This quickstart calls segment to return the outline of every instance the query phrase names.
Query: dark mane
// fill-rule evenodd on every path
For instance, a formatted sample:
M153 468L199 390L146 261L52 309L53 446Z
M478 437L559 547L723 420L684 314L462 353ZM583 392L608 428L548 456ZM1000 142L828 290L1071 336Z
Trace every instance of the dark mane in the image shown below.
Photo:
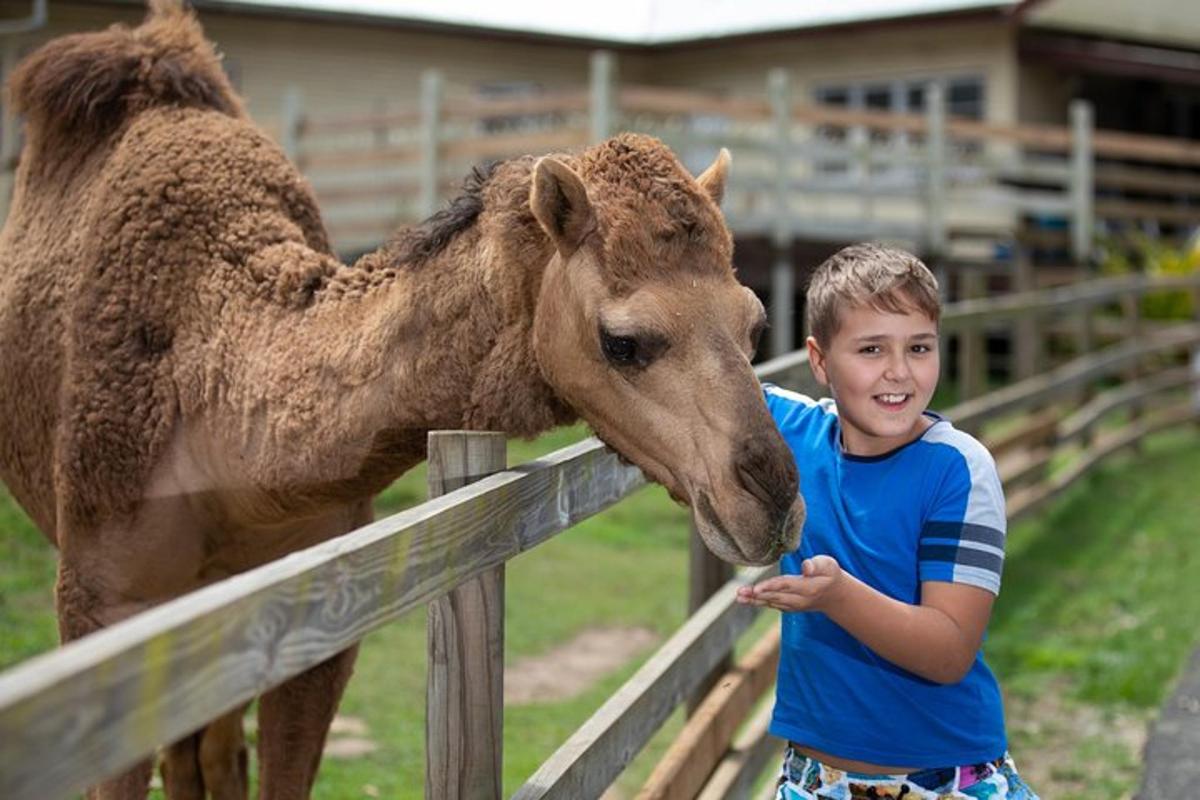
M490 162L482 167L474 167L463 183L462 193L443 208L418 225L401 231L389 245L395 259L402 263L418 265L439 254L459 234L472 226L484 208L483 190L501 162Z

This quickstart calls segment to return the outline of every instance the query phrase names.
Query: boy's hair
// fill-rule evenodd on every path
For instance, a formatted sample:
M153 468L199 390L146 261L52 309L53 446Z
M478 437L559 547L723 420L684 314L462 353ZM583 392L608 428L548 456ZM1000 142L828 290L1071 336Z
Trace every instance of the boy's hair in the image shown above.
M842 311L847 308L870 307L883 312L904 313L915 310L924 313L936 324L940 320L941 304L937 280L928 268L912 254L871 244L858 244L843 248L821 264L812 275L806 295L806 313L809 331L820 345L827 345L840 328Z

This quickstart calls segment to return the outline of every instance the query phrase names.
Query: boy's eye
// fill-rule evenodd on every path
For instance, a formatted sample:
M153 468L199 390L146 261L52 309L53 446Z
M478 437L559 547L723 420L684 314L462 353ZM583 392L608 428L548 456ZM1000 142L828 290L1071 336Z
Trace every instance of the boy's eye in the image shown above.
M859 352L863 354L876 354L880 352L879 346L875 345L868 345L860 348Z
M931 352L931 346L923 344L918 344L911 347L912 352L922 354Z

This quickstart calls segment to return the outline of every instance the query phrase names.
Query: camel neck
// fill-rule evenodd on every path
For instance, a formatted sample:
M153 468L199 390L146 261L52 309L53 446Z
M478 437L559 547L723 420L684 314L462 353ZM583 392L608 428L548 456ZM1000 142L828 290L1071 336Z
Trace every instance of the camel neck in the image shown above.
M346 271L341 287L329 286L336 293L361 294L360 310L350 313L381 335L362 338L383 341L382 385L391 387L397 426L407 430L445 428L490 429L530 436L569 419L571 415L544 382L532 349L532 326L543 273L553 248L528 210L528 170L498 170L479 190L484 202L466 225L448 235L435 224L400 236ZM423 248L423 236L445 239Z

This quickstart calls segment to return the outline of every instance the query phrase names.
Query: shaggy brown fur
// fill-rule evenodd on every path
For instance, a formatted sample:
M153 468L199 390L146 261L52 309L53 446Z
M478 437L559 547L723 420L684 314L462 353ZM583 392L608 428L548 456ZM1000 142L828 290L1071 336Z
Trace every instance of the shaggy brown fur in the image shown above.
M792 457L771 423L747 359L762 307L732 276L730 238L714 201L724 184L725 158L695 181L660 143L625 135L571 157L515 159L478 174L451 208L349 267L333 259L311 191L273 142L249 123L192 15L162 0L144 25L56 39L23 63L9 87L29 126L13 206L0 240L0 478L61 552L57 596L62 638L74 639L165 600L366 523L372 496L424 456L425 433L436 428L493 429L527 436L581 416L607 441L695 509L697 526L716 553L735 561L765 563L793 545L802 513ZM351 650L269 692L260 702L262 797L305 797L311 789L324 737L354 659ZM165 783L172 797L244 797L246 780L240 716L235 712L165 750ZM92 797L144 797L149 763L94 789Z

